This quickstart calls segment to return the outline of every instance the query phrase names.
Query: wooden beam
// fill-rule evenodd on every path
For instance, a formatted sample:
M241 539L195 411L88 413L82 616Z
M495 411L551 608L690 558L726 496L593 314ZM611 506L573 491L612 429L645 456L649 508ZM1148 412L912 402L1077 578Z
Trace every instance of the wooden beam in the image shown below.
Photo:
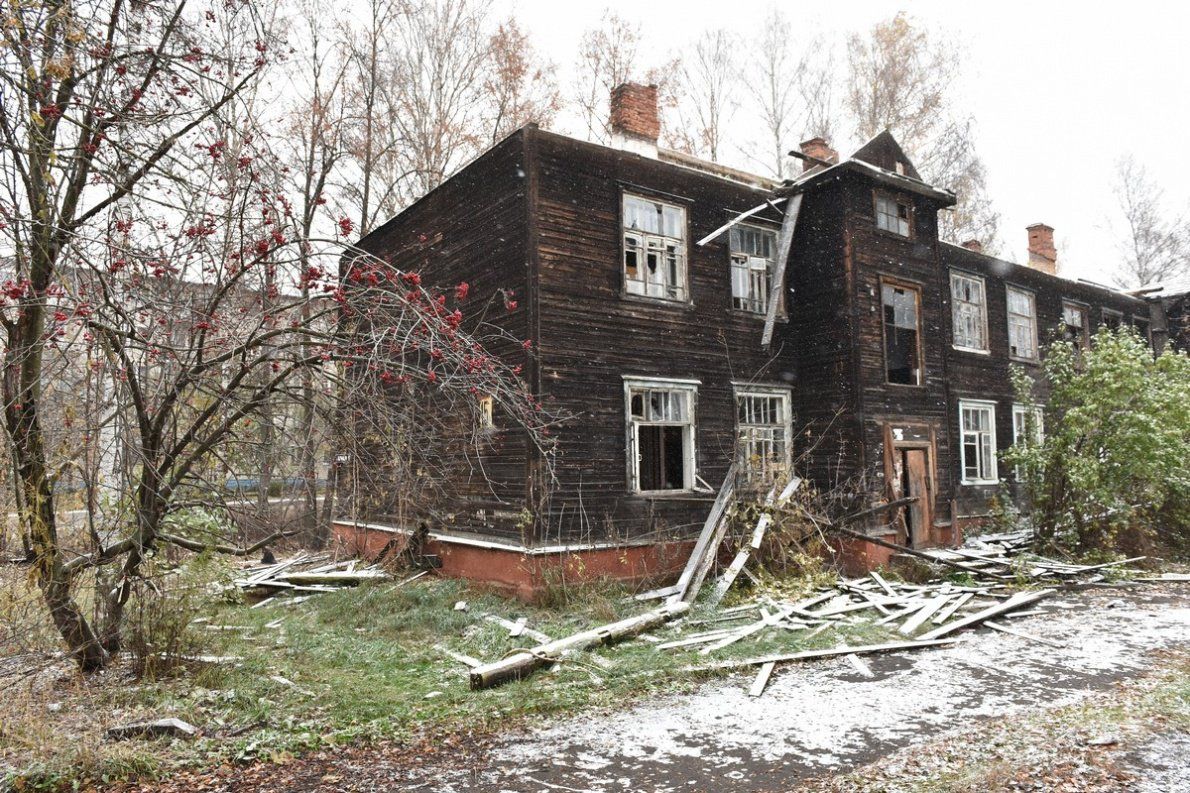
M696 246L703 246L717 238L734 226L755 214L767 208L771 207L775 209L777 204L786 200L784 197L769 199L764 203L739 214L730 221L696 242Z
M717 497L711 508L692 553L676 585L677 589L670 599L688 602L695 598L708 571L726 530L726 523L723 519L728 505L734 493L737 465L734 461L729 468Z
M1002 614L1013 611L1051 596L1057 592L1052 589L1047 589L1036 591L1019 593L1005 601L959 620L945 624L921 636L918 640L932 640L941 638L961 629L979 624Z
M787 204L777 244L777 257L775 263L761 344L766 349L770 346L774 330L777 310L782 294L786 291L784 285L786 267L804 194L798 193L791 198Z

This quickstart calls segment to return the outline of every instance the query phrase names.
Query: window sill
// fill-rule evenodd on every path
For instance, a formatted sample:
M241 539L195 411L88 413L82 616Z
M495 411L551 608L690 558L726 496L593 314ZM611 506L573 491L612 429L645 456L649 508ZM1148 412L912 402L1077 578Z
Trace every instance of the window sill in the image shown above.
M662 501L673 500L714 499L715 493L711 491L703 491L691 489L681 490L632 491L629 495L642 500L658 500Z
M695 308L692 300L687 299L683 300L675 299L654 297L623 291L620 298L627 301L643 303L648 305L670 307L670 308L687 310Z
M877 235L893 239L911 243L915 241L913 234L908 235L902 235L896 232L891 231L874 226L873 228Z
M766 321L767 317L766 313L754 312L742 309L732 307L727 310L728 315L745 319L751 319L760 322ZM778 314L774 320L779 323L788 323L789 319L788 314Z
M988 349L971 348L952 344L952 349L959 352L981 355L990 356L992 352Z
M893 383L886 380L884 384L891 387L907 389L925 389L928 387L923 383L912 384L898 383Z
M963 486L998 486L1000 483L999 479L989 479L987 480L961 480L960 483Z
M1040 359L1036 358L1028 358L1009 355L1009 360L1018 363L1036 366L1040 366Z

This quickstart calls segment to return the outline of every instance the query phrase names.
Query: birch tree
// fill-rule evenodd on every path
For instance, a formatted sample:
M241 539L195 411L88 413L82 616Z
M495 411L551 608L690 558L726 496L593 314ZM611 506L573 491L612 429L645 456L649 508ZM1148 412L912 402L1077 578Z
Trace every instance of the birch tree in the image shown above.
M586 31L581 41L575 70L576 74L573 95L575 104L588 140L604 143L610 141L609 112L610 93L614 87L631 79L638 67L638 52L641 42L640 28L615 14L608 12L604 16L600 27Z
M1111 228L1118 238L1118 246L1122 261L1119 269L1113 276L1113 281L1122 288L1135 288L1172 281L1190 276L1190 215L1173 215L1166 207L1164 191L1141 164L1130 155L1117 160L1113 188L1118 208L1117 217L1112 219Z

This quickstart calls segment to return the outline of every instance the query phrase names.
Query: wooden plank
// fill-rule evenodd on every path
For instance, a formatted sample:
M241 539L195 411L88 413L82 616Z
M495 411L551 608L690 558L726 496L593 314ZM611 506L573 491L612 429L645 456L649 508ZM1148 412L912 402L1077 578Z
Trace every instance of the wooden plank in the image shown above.
M725 514L729 503L734 493L737 463L733 462L729 468L717 497L708 515L702 531L677 584L678 591L670 598L689 603L696 597L699 589L713 561L726 529Z
M768 200L764 203L743 212L737 215L731 220L696 242L696 246L702 247L720 236L734 226L761 211L771 207L776 209L776 205L786 200L784 197L780 197Z
M935 615L933 622L935 624L941 624L945 622L967 602L974 597L974 593L970 592L965 592L956 597L950 605L944 608Z
M733 584L749 558L751 552L747 549L741 549L727 569L717 582L708 600L709 605L717 606Z
M1065 648L1064 644L1028 633L1014 629L992 621L985 621L983 624L987 627L1003 633L1058 648Z
M868 678L873 678L874 674L869 666L855 654L849 654L845 656L845 660L861 675Z
M762 347L766 349L770 346L774 330L777 312L781 297L785 290L785 273L803 197L801 192L790 199L787 205L778 239L777 252L762 338Z
M900 629L899 632L904 635L910 635L947 603L950 599L948 595L941 595L929 601L915 614L908 619Z
M762 665L770 662L781 663L839 656L852 654L861 655L944 646L955 643L956 639L941 639L939 640L921 640L807 651L795 653L770 655L745 659L730 660L708 665L700 668L705 670L718 669L726 669Z
M771 614L766 615L763 619L740 629L709 646L700 650L700 654L705 655L723 648L775 625L787 618L792 612L792 606L786 606Z
M634 599L638 601L645 601L654 599L658 599L670 596L678 592L679 589L677 585L672 585L660 588L635 595Z
M897 594L882 576L880 576L878 572L872 571L869 575L873 581L874 581L891 596L896 596Z
M921 636L918 640L932 640L941 638L961 629L975 625L1010 611L1013 611L1051 596L1057 592L1052 589L1046 589L1037 591L1019 593L1005 601L964 618L941 626Z
M775 667L775 662L769 662L762 665L755 680L749 690L748 695L751 697L759 697L763 692Z

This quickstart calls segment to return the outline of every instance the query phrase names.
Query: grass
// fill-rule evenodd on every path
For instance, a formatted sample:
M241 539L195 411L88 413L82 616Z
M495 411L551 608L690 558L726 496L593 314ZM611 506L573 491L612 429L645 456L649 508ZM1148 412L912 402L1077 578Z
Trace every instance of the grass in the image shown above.
M650 608L630 600L628 591L614 584L574 586L552 598L553 607L527 606L458 581L425 578L403 586L383 582L325 594L292 606L281 600L256 610L240 603L212 602L202 614L208 622L190 627L207 653L240 657L242 662L197 668L155 680L134 678L127 669L113 668L98 679L82 680L70 673L50 691L29 690L0 706L0 759L10 767L9 784L48 788L167 773L172 766L282 758L320 747L381 739L411 742L427 734L465 730L484 733L556 714L618 706L648 693L685 691L716 673L684 671L703 662L884 640L891 635L886 629L858 619L814 636L774 628L704 657L696 649L661 652L642 639L598 651L602 665L584 651L528 679L486 691L470 692L466 667L448 656L439 646L489 662L533 641L509 638L507 629L481 618L483 614L528 618L529 626L557 638ZM119 722L176 715L204 731L199 740L112 743L102 739L103 729ZM663 640L718 626L685 626L652 631ZM686 620L697 623L721 612L696 605ZM46 713L48 700L60 702L59 712ZM236 630L212 630L205 625L237 626ZM465 612L453 608L459 600L469 604Z

